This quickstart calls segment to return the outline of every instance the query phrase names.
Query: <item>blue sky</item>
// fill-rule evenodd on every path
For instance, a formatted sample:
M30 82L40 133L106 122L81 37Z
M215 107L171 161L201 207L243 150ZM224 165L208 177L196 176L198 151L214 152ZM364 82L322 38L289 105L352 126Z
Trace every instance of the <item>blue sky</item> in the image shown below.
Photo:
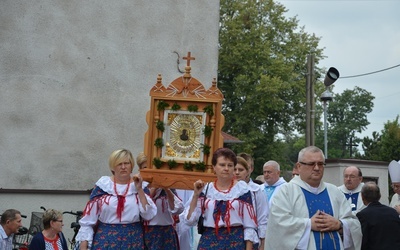
M276 0L288 9L287 16L291 17L296 16L299 21L299 26L305 26L305 32L321 37L320 47L324 48L324 54L327 58L321 61L318 66L327 68L332 67L338 68L341 76L352 76L376 71L400 64L400 16L398 12L400 8L400 0L340 0ZM372 93L375 97L373 111L367 116L370 123L367 130L357 136L371 136L373 131L381 131L385 122L394 120L400 113L400 66L392 69L378 73L360 77L339 79L334 84L333 92L340 93L347 89L353 89L356 85Z

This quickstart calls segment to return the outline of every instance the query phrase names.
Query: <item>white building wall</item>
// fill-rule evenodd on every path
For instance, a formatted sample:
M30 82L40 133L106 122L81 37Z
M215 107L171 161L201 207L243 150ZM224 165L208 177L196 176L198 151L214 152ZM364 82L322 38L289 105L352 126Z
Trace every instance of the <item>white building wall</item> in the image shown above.
M181 75L177 66L183 71L186 64L182 59L189 50L196 59L191 62L192 76L198 79L208 88L217 75L219 12L219 1L136 0L126 1L74 1L52 0L31 1L23 0L5 0L0 2L0 165L1 169L0 188L29 189L84 190L91 188L99 176L111 174L108 168L108 157L113 150L123 147L129 149L136 155L143 150L144 133L147 129L145 117L150 105L149 90L156 82L158 73L162 74L164 86ZM178 56L174 51L180 55L180 64L176 65Z
M145 117L150 105L149 90L156 82L158 74L162 74L164 86L183 74L177 69L184 70L186 62L181 59L189 50L196 61L191 61L192 75L208 87L217 75L218 53L219 1L167 0L78 1L50 0L2 0L0 6L0 213L8 208L16 208L29 216L32 211L40 211L40 206L62 210L83 210L89 195L51 194L24 192L14 193L9 190L90 190L101 175L109 175L108 158L112 151L121 147L130 149L135 156L143 150L144 134L147 129ZM72 216L65 215L65 230L68 236ZM30 218L26 218L23 224L29 224ZM180 61L177 65L178 53Z
M370 161L350 159L326 159L327 165L324 172L324 181L331 183L338 186L342 185L344 180L343 177L343 172L346 166L356 166L360 168L364 177L364 181L369 178L377 178L377 182L379 187L381 191L381 203L387 205L389 204L389 189L388 185L389 181L388 176L388 162Z

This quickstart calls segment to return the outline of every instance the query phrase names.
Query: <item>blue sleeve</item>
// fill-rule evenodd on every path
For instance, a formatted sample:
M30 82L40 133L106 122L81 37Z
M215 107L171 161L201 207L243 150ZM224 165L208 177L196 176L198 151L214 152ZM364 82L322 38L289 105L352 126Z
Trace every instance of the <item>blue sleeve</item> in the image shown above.
M43 234L40 232L38 232L32 239L32 240L29 246L29 250L41 250L45 249L45 244Z
M63 250L68 250L68 247L67 242L65 238L63 233L61 232L60 231L59 235L61 242Z

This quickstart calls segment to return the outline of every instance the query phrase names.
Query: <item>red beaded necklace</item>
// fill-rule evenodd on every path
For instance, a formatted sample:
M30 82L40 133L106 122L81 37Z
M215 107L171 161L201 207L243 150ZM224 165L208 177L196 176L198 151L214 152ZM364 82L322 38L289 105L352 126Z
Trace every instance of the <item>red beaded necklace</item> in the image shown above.
M233 180L232 178L231 183L227 191L222 191L218 189L217 184L217 180L215 180L214 185L215 189L219 192L226 194L229 193L232 188L234 184L234 178Z
M116 187L116 182L114 179L114 190L117 196L121 196L125 197L127 194L129 190L130 185L130 181L129 181L126 189L124 193L125 194L119 195Z
M125 191L122 195L119 195L116 186L116 182L114 178L114 190L117 196L118 201L117 208L117 216L120 220L121 222L122 217L122 213L124 209L125 198L129 190L130 184L130 180L128 183L127 187Z

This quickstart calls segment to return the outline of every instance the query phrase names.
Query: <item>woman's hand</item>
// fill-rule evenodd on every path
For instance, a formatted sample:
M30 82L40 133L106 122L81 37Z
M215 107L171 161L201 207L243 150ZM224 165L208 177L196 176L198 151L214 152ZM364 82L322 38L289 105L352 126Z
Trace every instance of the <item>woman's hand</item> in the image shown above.
M189 220L191 216L197 205L197 201L202 190L203 190L205 183L201 180L196 180L198 181L194 182L194 191L190 205L187 217L188 221Z
M198 197L203 189L205 185L205 183L201 180L197 180L194 184L194 194Z
M143 180L141 176L139 175L141 174L137 174L135 175L134 176L133 174L132 179L137 190L141 190L142 188L142 182Z

